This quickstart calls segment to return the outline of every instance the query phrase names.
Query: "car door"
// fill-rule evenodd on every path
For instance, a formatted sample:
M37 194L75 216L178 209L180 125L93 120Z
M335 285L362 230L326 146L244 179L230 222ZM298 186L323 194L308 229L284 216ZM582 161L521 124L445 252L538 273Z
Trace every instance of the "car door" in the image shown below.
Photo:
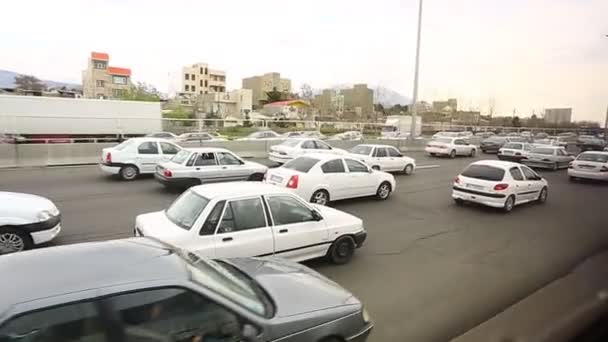
M407 162L406 161L402 154L396 148L392 147L387 147L387 152L389 156L391 165L391 171L399 171L404 170Z
M226 178L225 180L235 181L240 180L245 180L251 175L251 170L238 158L229 152L216 152L216 156L219 164L221 168L221 174Z
M139 144L137 148L137 154L136 159L137 165L141 173L147 173L154 172L157 163L161 160L161 156L158 145L157 141L146 141Z
M288 194L265 196L271 215L275 240L275 255L297 261L309 259L320 255L324 255L329 246L329 233L323 220L318 214L313 213L314 210L300 200Z
M559 149L556 151L556 155L558 162L558 166L560 167L564 167L568 165L574 158L567 153L565 149Z
M541 180L543 178L530 168L526 166L522 165L521 168L524 175L528 183L527 200L533 200L538 198L540 192L544 184Z
M530 197L529 193L531 190L529 185L529 181L526 180L520 168L515 166L509 169L509 173L513 179L513 181L515 188L516 202L518 203L527 201Z
M344 160L348 169L348 173L350 180L350 187L346 190L347 197L358 197L371 195L375 193L377 189L376 178L372 176L369 169L365 164L350 158L344 158Z
M467 155L470 153L470 149L467 143L462 139L455 139L454 141L456 152L459 155Z
M352 186L350 176L347 172L342 158L335 158L337 159L330 160L321 165L321 171L323 174L323 183L327 184L329 188L328 189L330 195L330 199L335 200L345 198L349 196L350 187Z
M376 147L374 148L373 161L372 166L378 166L381 170L385 171L389 171L391 168L391 164L389 159L388 153L385 147Z
M193 171L193 177L200 179L202 183L208 183L221 181L225 179L225 177L223 173L220 165L218 165L215 154L211 152L202 152L196 154L193 165L191 167Z
M178 146L171 143L165 142L159 142L162 154L161 159L163 161L168 161L181 150Z
M215 254L217 258L236 257L243 257L264 256L274 254L274 240L272 228L267 220L267 216L260 196L256 196L227 201L224 207L222 216L214 236Z

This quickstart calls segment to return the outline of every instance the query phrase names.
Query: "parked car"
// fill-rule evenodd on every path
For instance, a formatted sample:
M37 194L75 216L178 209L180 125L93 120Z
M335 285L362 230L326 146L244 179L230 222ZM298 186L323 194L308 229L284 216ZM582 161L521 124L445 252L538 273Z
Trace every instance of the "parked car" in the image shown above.
M206 184L190 188L171 204L167 210L140 215L136 219L136 236L151 236L202 256L214 258L231 257L278 256L294 261L300 261L327 256L333 263L342 264L347 262L352 258L356 248L361 247L366 238L367 234L360 219L352 215L327 207L309 204L303 199L284 188L258 182L234 182L221 184Z
M510 161L519 162L527 157L528 153L532 150L532 145L527 143L510 142L504 145L499 150L497 156L499 160L503 160Z
M560 146L558 141L557 139L553 139L548 138L544 139L538 139L534 140L533 146Z
M585 179L599 180L608 181L608 152L602 151L589 151L579 154L574 161L570 162L568 169L568 175L570 180L575 180L580 178Z
M365 144L361 144L354 147L350 150L350 156L354 158L362 161L376 170L398 172L402 172L408 175L413 173L417 164L414 159L403 155L401 152L394 147L389 145Z
M282 139L283 137L279 134L275 132L270 130L265 130L267 131L260 131L254 132L245 137L236 139L238 141L248 141L273 140Z
M546 168L554 170L557 170L561 168L567 168L569 164L574 158L573 156L569 155L563 147L555 146L539 146L537 147L533 147L526 159L522 160L522 163L535 168Z
M59 211L53 202L43 197L30 194L7 192L0 192L0 255L17 252L33 248L35 246L51 241L60 233L61 227L60 223L61 216Z
M539 132L534 135L534 139L546 139L550 136L547 133L543 132Z
M473 135L483 137L481 138L486 139L492 137L496 135L494 132L490 131L479 131L481 132L477 132Z
M443 137L450 138L467 138L471 136L467 133L469 132L461 131L457 132L449 131L443 131L435 133L432 137L433 141L437 138Z
M287 188L310 202L325 205L329 202L349 198L371 196L375 195L378 199L383 200L387 199L396 186L394 176L385 172L374 170L362 162L349 157L326 154L308 154L292 160L278 168L269 169L265 178L265 182Z
M349 141L358 140L362 140L363 136L361 132L357 131L349 131L341 133L340 133L333 136L328 139L331 140L345 140Z
M285 139L296 138L302 137L302 135L303 135L301 131L294 131L290 132L287 132L282 134L281 137Z
M129 139L116 146L102 149L100 168L104 173L112 175L118 175L125 180L132 180L141 174L151 174L155 172L156 165L162 161L167 161L179 152L182 148L167 139L145 138L135 138Z
M146 135L146 137L159 138L167 139L170 140L174 139L178 137L177 135L171 132L154 132L156 133L151 133Z
M505 144L509 141L506 137L495 136L482 140L480 144L480 149L481 149L483 153L498 153L499 149Z
M270 160L280 164L287 162L297 157L307 153L313 153L317 152L321 153L342 154L347 154L347 151L337 148L332 147L328 144L318 139L292 139L286 140L280 144L272 146L268 155Z
M476 156L477 148L475 145L470 144L463 138L438 137L427 144L425 148L425 152L432 156L436 156L440 155L449 156L450 158L454 158L458 155L468 156L472 157Z
M193 132L189 133L180 134L176 139L177 142L200 142L227 141L227 139L219 137L207 132Z
M483 160L472 163L454 179L452 197L457 204L461 205L467 202L473 202L492 207L501 208L508 213L517 205L534 201L543 203L547 200L548 192L548 182L531 169L524 165L512 162L491 160Z
M379 136L378 139L381 140L408 140L410 137L410 133L408 132L395 132L394 134L386 136ZM415 139L419 139L422 137L415 137Z
M190 148L182 150L169 161L165 162L161 162L156 166L155 177L158 182L168 187L176 187L180 188L207 183L246 180L261 181L267 169L264 165L242 159L229 150L221 148Z
M582 135L580 136L579 136L577 141L577 145L581 150L582 151L602 151L606 145L605 141L594 136L586 135Z
M323 140L327 138L328 137L324 135L318 131L303 131L302 134L303 138L304 137Z
M331 341L334 337L344 341L365 341L373 326L361 302L345 289L306 266L275 258L205 259L194 253L168 245L152 238L131 238L119 240L83 243L40 249L3 257L0 261L0 274L10 274L11 280L1 282L0 291L11 294L0 300L0 341L91 341L106 342L129 341L209 341ZM45 281L35 281L38 276Z

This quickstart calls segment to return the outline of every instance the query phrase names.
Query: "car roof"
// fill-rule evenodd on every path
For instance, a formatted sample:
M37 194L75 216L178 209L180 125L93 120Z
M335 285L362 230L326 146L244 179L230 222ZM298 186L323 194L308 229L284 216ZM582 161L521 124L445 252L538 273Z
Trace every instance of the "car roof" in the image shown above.
M172 143L172 142L168 140L163 138L153 137L135 137L133 138L129 138L128 140L136 142L156 141L163 142L167 142Z
M191 152L202 153L224 152L228 152L232 153L231 151L224 148L212 147L196 147L190 148L188 147L183 149Z
M91 242L38 249L6 255L0 258L0 274L10 275L10 281L0 281L0 292L11 295L0 296L0 315L14 305L28 301L83 291L139 282L143 283L154 280L165 279L188 280L189 276L178 254L168 252L171 248L163 243L147 238L130 238L100 242Z
M387 148L389 147L396 148L395 146L383 144L360 144L356 146L360 146L377 147L383 148Z
M595 154L608 155L608 151L583 151L585 152L581 152L580 154L584 154L588 153L591 154L591 153Z
M239 197L278 193L292 193L285 188L276 186L275 185L259 182L255 182L241 181L239 182L234 182L212 183L195 186L190 188L193 191L199 195L209 199L219 198L217 199L226 198Z
M483 165L501 168L505 169L509 169L512 167L516 167L521 166L521 164L513 162L497 160L482 160L471 163L470 165Z

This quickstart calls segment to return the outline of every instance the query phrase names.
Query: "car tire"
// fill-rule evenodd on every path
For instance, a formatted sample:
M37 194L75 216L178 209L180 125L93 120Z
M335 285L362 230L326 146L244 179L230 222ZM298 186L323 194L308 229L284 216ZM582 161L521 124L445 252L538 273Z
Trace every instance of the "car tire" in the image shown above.
M453 159L456 157L456 151L454 150L452 150L449 155L450 158Z
M504 207L503 208L504 212L508 213L512 211L515 206L515 197L514 195L510 195L505 201Z
M130 181L135 179L139 174L139 169L134 165L126 165L121 168L119 172L120 176L123 180Z
M381 170L380 166L376 165L372 166L372 169L375 170L380 171Z
M548 195L548 189L547 187L543 187L540 193L538 199L537 197L537 201L539 204L543 204L546 202Z
M476 149L474 147L473 150L472 148L469 156L471 157L475 157L476 153Z
M262 173L254 173L249 176L247 180L250 181L262 181L264 177L264 174Z
M404 169L403 172L406 175L411 175L413 172L414 168L412 164L407 164Z
M22 231L11 228L4 228L0 227L0 255L12 253L27 250L33 248L34 244L32 239L30 235Z
M328 257L332 263L340 265L348 263L352 258L356 249L356 245L354 239L350 236L344 236L337 239L331 246L328 253Z
M318 190L313 193L309 202L321 205L328 205L330 200L329 193L325 190Z
M390 183L385 181L381 183L377 190L376 195L377 199L380 200L385 200L389 197L392 190Z
M456 205L461 206L465 204L465 201L463 199L459 198L454 198L454 201Z

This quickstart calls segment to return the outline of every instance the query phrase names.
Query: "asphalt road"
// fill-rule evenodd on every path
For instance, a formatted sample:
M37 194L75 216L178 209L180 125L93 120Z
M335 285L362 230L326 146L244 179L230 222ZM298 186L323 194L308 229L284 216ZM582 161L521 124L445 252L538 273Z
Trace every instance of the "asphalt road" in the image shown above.
M419 153L412 153L419 164L440 164L439 168L419 170L412 176L397 175L397 190L388 201L380 202L370 199L347 200L333 205L362 218L369 232L368 240L349 265L336 266L320 260L306 263L354 292L365 304L377 325L369 341L446 341L487 320L540 287L561 276L580 261L606 246L608 239L608 185L588 183L568 183L566 171L540 172L550 183L549 199L545 205L523 205L507 215L493 209L474 206L457 207L450 198L452 178L470 162L471 158L443 159L429 158ZM135 215L165 208L178 194L167 191L150 177L127 183L103 176L95 165L69 168L43 168L0 171L0 190L32 193L51 198L63 213L63 231L54 244L61 244L126 237L131 236ZM496 158L483 155L477 158Z

